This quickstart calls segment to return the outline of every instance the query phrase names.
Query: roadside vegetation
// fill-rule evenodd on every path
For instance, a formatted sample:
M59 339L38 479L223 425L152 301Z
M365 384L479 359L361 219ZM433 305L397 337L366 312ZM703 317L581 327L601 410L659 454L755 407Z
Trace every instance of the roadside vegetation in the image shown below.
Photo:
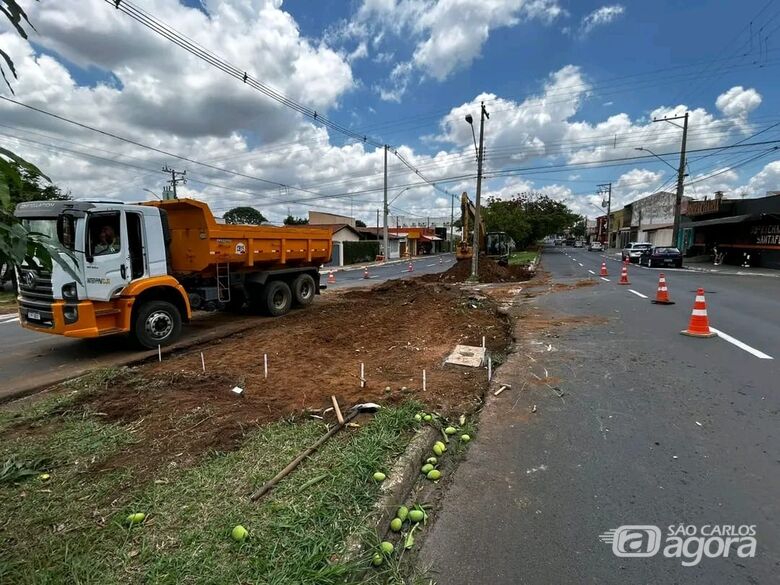
M0 414L0 466L26 471L0 479L0 583L106 583L149 582L228 583L232 582L319 583L349 582L352 570L370 565L371 552L345 563L345 543L350 539L372 542L372 527L367 518L380 490L372 475L377 469L387 469L407 444L420 405L412 401L384 409L355 429L344 429L259 502L251 503L248 495L325 432L324 422L311 419L285 420L247 429L241 446L233 452L210 452L193 467L178 466L174 460L151 475L139 477L130 469L109 469L102 465L116 453L137 441L136 424L105 423L101 414L78 406L83 395L110 391L118 371L97 372L76 391L48 399L23 410ZM240 523L250 532L244 543L232 540L230 531ZM129 527L127 516L136 513L146 514L143 522Z
M511 253L509 259L509 265L525 265L529 264L537 257L538 253L536 250L525 250L523 251L516 251Z

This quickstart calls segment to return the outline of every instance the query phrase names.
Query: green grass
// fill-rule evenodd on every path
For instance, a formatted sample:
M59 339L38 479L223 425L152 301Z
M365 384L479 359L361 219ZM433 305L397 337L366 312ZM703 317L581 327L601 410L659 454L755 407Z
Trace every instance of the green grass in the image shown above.
M10 306L16 304L16 294L12 291L0 290L0 306Z
M33 477L17 484L0 484L0 583L210 583L327 584L363 580L354 570L367 566L373 550L345 563L345 543L352 538L372 543L373 525L369 518L380 489L371 477L376 469L387 470L409 440L419 405L411 403L384 409L360 429L341 431L258 503L249 502L248 495L326 431L323 423L311 420L278 422L252 430L239 451L211 454L194 467L183 470L173 466L161 468L154 477L132 478L128 471L96 472L95 465L137 440L130 427L105 423L66 406L74 397L66 394L36 403L30 410L0 417L0 432L21 421L52 428L44 437L7 435L0 440L0 465L12 456L17 460L48 460L49 481ZM98 391L108 374L99 372L77 384L81 391ZM238 523L250 531L250 537L243 545L230 540L230 531ZM124 521L128 513L146 512L146 522L130 529Z
M521 265L528 264L535 259L537 255L536 251L527 251L518 251L510 253L509 262L510 265Z

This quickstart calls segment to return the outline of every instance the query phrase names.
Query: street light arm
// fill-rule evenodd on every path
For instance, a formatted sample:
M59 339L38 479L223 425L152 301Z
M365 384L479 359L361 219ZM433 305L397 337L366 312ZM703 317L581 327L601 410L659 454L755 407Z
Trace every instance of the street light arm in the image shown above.
M649 149L642 147L636 147L634 150L647 152L668 166L676 173L679 170L673 166L664 159L659 156L653 152Z

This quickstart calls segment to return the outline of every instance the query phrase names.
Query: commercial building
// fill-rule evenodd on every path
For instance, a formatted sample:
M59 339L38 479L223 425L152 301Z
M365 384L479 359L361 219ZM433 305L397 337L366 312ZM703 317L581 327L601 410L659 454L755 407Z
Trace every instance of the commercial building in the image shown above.
M780 195L773 192L762 198L746 199L726 199L721 192L717 192L714 198L696 201L689 201L682 206L683 220L681 227L681 238L685 255L689 256L713 254L717 251L721 256L724 263L780 269Z

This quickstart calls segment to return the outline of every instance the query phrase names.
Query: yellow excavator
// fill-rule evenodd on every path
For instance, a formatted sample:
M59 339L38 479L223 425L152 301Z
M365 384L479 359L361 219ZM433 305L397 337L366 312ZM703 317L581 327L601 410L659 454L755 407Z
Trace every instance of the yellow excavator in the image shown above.
M462 239L456 250L456 260L470 260L473 255L473 230L477 228L480 253L489 257L497 259L499 264L506 264L510 253L515 247L515 241L505 232L494 231L486 233L484 222L480 216L479 225L475 226L476 208L465 191L461 196L461 213Z

